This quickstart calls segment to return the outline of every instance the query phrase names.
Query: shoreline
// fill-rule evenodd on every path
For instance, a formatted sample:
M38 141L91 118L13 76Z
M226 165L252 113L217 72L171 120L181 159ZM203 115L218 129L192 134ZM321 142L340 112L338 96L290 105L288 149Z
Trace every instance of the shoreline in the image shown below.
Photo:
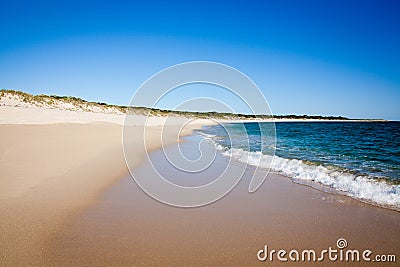
M266 244L272 249L323 249L329 246L336 248L336 240L343 237L347 240L351 249L369 249L376 253L397 254L400 241L397 237L399 233L400 217L398 212L364 203L347 196L322 191L309 186L295 183L289 178L272 172L259 190L252 194L248 194L249 174L255 169L250 167L246 171L242 180L229 194L212 204L198 208L178 208L163 204L153 199L143 192L129 176L124 178L104 192L99 202L84 211L67 225L62 233L54 238L50 246L49 255L55 263L63 265L107 265L107 262L119 265L172 265L190 265L195 266L214 265L223 262L232 266L250 266L270 263L257 261L256 252ZM209 176L226 163L227 159L220 155L215 159L216 169L210 168L203 178L207 180ZM152 175L150 162L144 162L135 171L135 175ZM162 166L163 151L156 150L149 154L154 164ZM182 151L193 150L192 135L181 145ZM179 183L188 182L184 175L178 175L175 171L170 178ZM330 262L298 262L302 266L320 266ZM235 160L235 167L238 172L243 169L243 163ZM353 262L340 262L341 266L353 266ZM395 266L395 263L385 263L389 266ZM166 173L173 170L167 167ZM170 150L177 145L170 145Z
M320 124L316 123L311 125L300 123L293 125L289 123L281 125L277 122L276 126L277 134L286 142L278 143L273 155L261 151L263 147L255 145L250 149L239 139L236 146L228 145L231 138L223 132L222 128L206 128L201 135L212 143L216 145L218 151L224 155L254 166L269 168L274 172L288 177L298 184L307 184L322 191L333 191L338 194L347 195L359 201L400 212L400 205L398 175L395 164L384 165L386 156L389 162L397 162L387 151L397 151L396 142L382 145L386 137L381 134L372 141L376 146L365 146L362 142L346 144L346 140L338 143L335 136L347 136L342 130L353 129L351 136L357 140L364 137L361 129L365 129L369 127L367 123L362 125L341 123L335 124ZM398 123L385 124L376 123L370 126L379 133L387 133L383 129L397 129ZM320 129L323 134L328 129L337 129L340 134L330 135L318 135ZM225 126L233 131L239 128L234 124ZM377 155L375 161L368 161L375 156L376 151L382 152ZM249 129L256 128L256 124L249 124ZM274 127L274 125L267 123L262 127ZM313 135L311 139L304 139L308 134ZM329 154L331 149L339 154ZM371 169L362 169L363 164ZM234 134L234 141L239 135L238 134ZM363 145L363 150L357 148ZM352 155L353 148L356 152ZM252 135L254 131L250 130Z
M385 210L392 211L396 212L400 214L400 209L395 207L389 206L387 206L370 201L357 198L347 195L343 192L340 191L318 183L314 182L304 182L297 180L293 180L293 178L282 173L276 172L271 172L273 173L281 176L290 180L295 184L312 188L314 190L316 190L329 194L337 195L349 198L350 199L375 208L380 208Z
M0 182L0 211L2 215L0 230L3 234L0 244L0 262L5 265L58 265L63 262L61 258L55 259L53 254L48 254L54 244L67 232L67 238L77 238L72 235L68 236L68 232L77 219L102 205L104 196L125 181L128 171L123 152L123 124L125 115L73 111L24 108L4 108L3 105L0 109L0 171L2 175ZM191 144L178 138L184 136L190 137L192 130L208 125L215 124L214 120L199 119L195 120L181 117L170 117L165 127L166 117L150 117L146 129L146 144L143 148L144 138L135 138L130 141L135 149L135 171L146 164L145 153L158 154L163 145L167 147L180 143ZM143 133L143 123L147 119L140 115L133 115L129 128L140 137ZM354 205L365 205L384 210L388 210L350 198ZM166 216L158 219L168 218L172 224L172 218L168 217L164 209L155 208ZM135 206L142 211L149 203L141 197L138 198L145 203L142 208ZM104 220L100 217L94 223L101 224ZM106 212L101 214L106 220L110 219ZM227 210L235 209L224 203ZM229 123L234 123L234 121L219 121ZM58 255L66 255L57 250ZM397 226L397 214L394 219ZM220 214L224 215L223 211L219 209ZM320 190L321 194L329 194ZM204 217L203 223L208 224ZM244 194L239 194L242 200ZM234 199L237 205L242 205ZM160 226L155 222L154 227ZM182 126L186 126L182 133ZM183 177L177 177L184 181ZM319 189L309 188L316 191ZM328 198L338 198L334 196ZM97 238L95 234L92 238Z

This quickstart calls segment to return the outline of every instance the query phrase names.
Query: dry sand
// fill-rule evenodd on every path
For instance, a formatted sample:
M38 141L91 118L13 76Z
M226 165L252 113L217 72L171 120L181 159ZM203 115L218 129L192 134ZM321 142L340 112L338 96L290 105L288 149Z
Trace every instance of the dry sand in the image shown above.
M122 119L113 124L115 114L94 114L90 112L80 115L72 111L0 107L0 212L1 216L0 227L0 265L13 266L34 266L47 265L46 252L50 238L61 230L65 221L85 207L95 202L100 192L126 175L127 171L122 146ZM161 146L162 118L152 118L146 132L146 139L150 150ZM178 132L186 119L176 118L169 121L168 126L164 127L163 144L178 142ZM134 153L138 165L145 156L142 137L143 126L131 126L132 134L137 132L138 137L131 140L133 146L137 148ZM199 125L194 122L180 134L186 134ZM69 123L58 123L60 119Z

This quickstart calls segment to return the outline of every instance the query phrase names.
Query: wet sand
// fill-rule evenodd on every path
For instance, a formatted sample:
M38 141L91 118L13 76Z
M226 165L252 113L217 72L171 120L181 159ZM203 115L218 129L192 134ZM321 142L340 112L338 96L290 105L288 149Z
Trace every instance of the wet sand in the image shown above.
M68 222L49 243L46 255L48 264L60 266L208 266L224 265L229 266L295 266L299 265L308 266L396 266L396 263L332 262L327 258L322 262L305 262L301 263L270 261L261 262L257 260L257 252L266 245L271 249L299 250L312 249L319 251L330 248L337 249L336 242L339 238L346 238L348 245L347 249L370 250L375 254L395 254L399 261L400 235L400 213L362 203L345 196L323 192L304 185L295 184L289 179L278 174L270 174L259 190L252 194L248 193L247 188L254 168L247 167L241 182L225 197L213 204L198 208L176 208L161 203L146 195L129 176L121 180L104 193L100 201ZM175 182L186 185L198 185L199 179L204 183L209 182L212 176L225 168L228 162L223 156L217 155L212 166L197 177L196 181L165 163L164 153L159 150L151 153L150 158ZM145 162L134 171L134 175L153 175L152 167L149 162ZM193 136L181 145L182 151L195 151ZM244 165L234 161L233 167L238 173L242 172Z

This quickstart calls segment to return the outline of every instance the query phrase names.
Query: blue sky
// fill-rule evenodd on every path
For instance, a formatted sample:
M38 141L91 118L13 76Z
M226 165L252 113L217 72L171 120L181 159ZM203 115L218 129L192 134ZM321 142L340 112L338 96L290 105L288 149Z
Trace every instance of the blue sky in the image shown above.
M380 118L400 120L400 29L400 1L223 1L190 1L125 1L17 1L0 1L2 16L0 27L0 88L16 89L35 94L71 95L90 100L116 104L127 105L136 89L153 74L169 66L187 61L202 60L219 62L230 65L248 75L262 90L274 114L341 115L356 118ZM212 97L237 105L237 111L246 112L239 102L216 87L195 85L182 88L160 102L159 108L172 108L185 98L198 97ZM205 110L211 107L199 106L195 110Z

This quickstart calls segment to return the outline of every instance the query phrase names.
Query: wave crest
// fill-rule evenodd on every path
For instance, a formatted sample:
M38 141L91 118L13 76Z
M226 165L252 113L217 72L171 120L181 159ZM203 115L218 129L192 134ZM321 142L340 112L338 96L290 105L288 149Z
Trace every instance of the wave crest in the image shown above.
M225 156L231 157L235 159L253 166L264 168L271 168L273 171L281 173L297 181L308 181L315 182L339 191L351 197L377 205L390 207L400 211L400 185L390 184L384 181L377 180L372 177L360 175L356 175L349 172L327 167L320 165L311 165L301 160L293 159L288 159L277 156L266 155L259 151L255 152L249 152L242 149L234 148L229 149L217 144L216 148Z

